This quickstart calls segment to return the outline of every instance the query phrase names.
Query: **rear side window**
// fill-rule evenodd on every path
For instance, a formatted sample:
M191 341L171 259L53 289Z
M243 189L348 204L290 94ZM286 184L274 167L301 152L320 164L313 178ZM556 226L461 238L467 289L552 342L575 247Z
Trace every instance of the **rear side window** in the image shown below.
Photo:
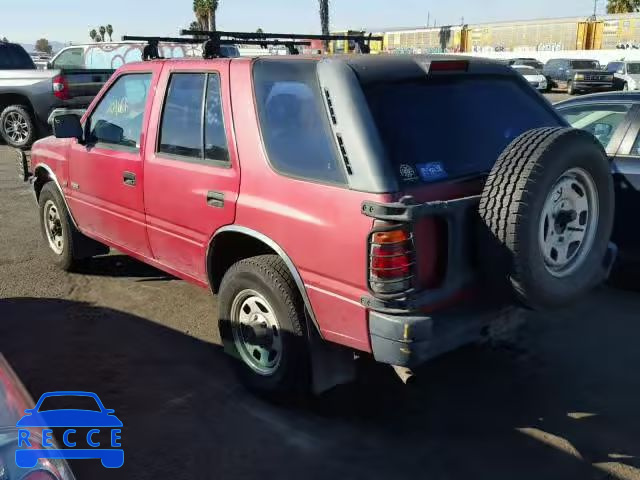
M490 170L505 147L520 134L533 128L563 124L550 106L522 81L515 77L503 77L461 75L432 77L419 81L380 84L365 86L364 90L373 116L390 160L401 181L410 182L430 182L486 173Z
M81 68L85 68L84 52L83 48L71 48L61 52L58 56L53 62L53 68L58 69L70 69L74 68L77 69Z
M31 58L21 46L13 44L8 44L0 42L0 70L17 69L35 69L36 67Z
M338 162L335 144L316 75L316 61L292 60L260 60L255 63L253 72L257 109L264 143L269 160L277 171L287 175L328 183L345 184L345 175L342 164Z
M171 76L161 124L159 152L189 157L202 158L202 106L206 76L202 73L179 73Z
M222 106L222 100L219 75L215 73L174 73L171 77L162 115L158 153L178 156L186 160L208 163L221 162L226 165L230 162Z

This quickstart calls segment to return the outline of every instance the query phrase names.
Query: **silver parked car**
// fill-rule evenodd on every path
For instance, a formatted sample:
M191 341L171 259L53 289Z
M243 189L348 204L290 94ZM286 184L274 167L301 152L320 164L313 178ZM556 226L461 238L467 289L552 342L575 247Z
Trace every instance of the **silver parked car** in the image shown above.
M513 65L512 68L525 77L531 86L541 91L546 91L548 86L547 80L545 76L538 70L530 66L522 65Z

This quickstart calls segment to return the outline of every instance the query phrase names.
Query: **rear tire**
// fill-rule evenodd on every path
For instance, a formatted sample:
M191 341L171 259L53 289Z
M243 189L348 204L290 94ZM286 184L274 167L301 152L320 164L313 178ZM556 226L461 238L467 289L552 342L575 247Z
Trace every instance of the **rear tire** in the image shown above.
M226 352L234 356L233 365L242 383L251 390L270 397L279 397L297 393L306 393L309 389L309 357L305 332L305 306L288 269L280 257L276 255L262 255L241 260L232 266L223 277L219 294L219 328Z
M0 134L7 144L12 147L22 149L29 148L36 139L36 130L33 116L28 108L22 105L10 105L5 108L0 115Z
M495 277L498 265L506 275L506 283L521 302L534 309L556 308L570 303L604 280L606 275L605 260L613 224L614 193L609 161L600 143L588 132L567 128L541 128L524 133L507 147L494 166L484 188L479 208L485 244L481 246L482 256L487 259L489 278Z

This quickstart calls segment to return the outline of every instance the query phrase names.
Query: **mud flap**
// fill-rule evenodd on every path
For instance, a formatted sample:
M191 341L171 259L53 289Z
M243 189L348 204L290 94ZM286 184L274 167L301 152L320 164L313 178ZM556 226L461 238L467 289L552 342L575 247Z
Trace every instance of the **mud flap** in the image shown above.
M353 352L348 349L332 343L324 341L320 336L317 330L312 323L307 322L308 328L308 340L311 363L312 385L312 390L315 396L325 392L338 385L347 384L353 382L356 377L356 365Z

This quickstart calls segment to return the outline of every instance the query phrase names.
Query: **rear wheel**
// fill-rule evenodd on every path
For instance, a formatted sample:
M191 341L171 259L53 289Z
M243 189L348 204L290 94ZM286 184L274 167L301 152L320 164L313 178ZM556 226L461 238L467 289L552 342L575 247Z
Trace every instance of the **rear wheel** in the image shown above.
M609 161L598 140L584 131L565 128L543 128L526 132L509 145L496 163L486 183L480 205L480 213L486 244L482 253L490 260L490 275L496 277L496 262L500 263L509 285L521 301L530 307L540 309L557 307L570 303L605 279L607 269L604 265L613 224L614 194Z
M35 123L32 115L27 107L20 105L10 105L5 108L0 115L0 134L9 146L16 148L28 148L36 139Z
M251 389L263 394L278 396L307 390L309 386L308 356L305 332L305 308L297 288L284 262L276 255L263 255L242 260L233 265L226 273L220 286L219 299L220 318L219 327L226 351L235 357L233 364L242 382Z

